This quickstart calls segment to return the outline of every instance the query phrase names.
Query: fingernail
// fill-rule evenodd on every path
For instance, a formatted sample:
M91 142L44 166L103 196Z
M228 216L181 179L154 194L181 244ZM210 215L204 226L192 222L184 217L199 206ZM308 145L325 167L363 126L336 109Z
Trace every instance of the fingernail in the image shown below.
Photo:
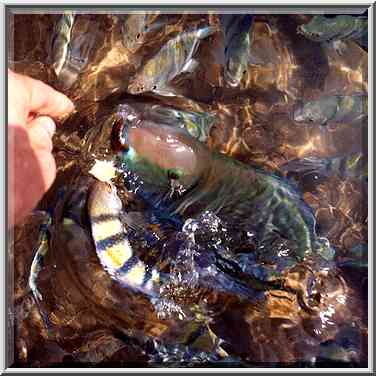
M56 130L56 126L55 123L52 118L46 117L44 117L43 124L44 127L47 131L50 137L51 138L52 138Z
M61 95L62 111L62 112L67 113L72 113L75 108L75 107L72 101L65 95L61 93L58 93Z

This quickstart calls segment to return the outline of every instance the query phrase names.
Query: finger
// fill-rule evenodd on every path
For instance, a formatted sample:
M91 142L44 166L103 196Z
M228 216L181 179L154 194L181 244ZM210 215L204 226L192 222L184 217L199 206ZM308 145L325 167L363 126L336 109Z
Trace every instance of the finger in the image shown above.
M9 191L8 204L8 214L9 224L19 223L35 206L52 184L56 174L56 164L51 152L44 149L36 149L31 145L29 135L25 128L21 126L14 126L9 129L8 137L8 159L9 163L8 168L8 187Z
M17 171L17 175L22 175L23 179L34 182L31 184L17 184L11 186L11 196L8 202L9 204L8 221L10 229L15 224L21 223L24 218L34 209L43 196L51 186L56 176L56 166L55 161L50 152L44 151L39 151L33 155L31 163L28 164L28 167Z
M30 140L31 146L36 149L41 149L49 151L52 151L53 146L52 141L52 137L54 133L56 128L55 123L52 118L45 116L40 116L28 123L28 132Z
M23 75L15 74L28 93L28 107L29 112L33 112L41 115L45 115L53 117L58 117L66 115L70 113L74 110L74 106L70 99L43 82Z

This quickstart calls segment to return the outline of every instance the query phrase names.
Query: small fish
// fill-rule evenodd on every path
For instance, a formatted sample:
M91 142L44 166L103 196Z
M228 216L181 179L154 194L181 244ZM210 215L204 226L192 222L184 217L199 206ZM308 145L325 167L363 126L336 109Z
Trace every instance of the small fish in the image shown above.
M304 104L293 112L293 120L298 123L302 122L307 123L313 123L322 125L326 125L328 122L337 123L358 123L368 116L368 97L364 95L354 95L350 96L324 96L317 100L304 103Z
M31 265L29 279L28 284L35 298L38 302L42 301L42 296L37 287L37 279L39 274L43 267L43 262L49 248L49 227L52 222L52 217L47 213L40 227L39 238L37 243L38 247L36 251Z
M224 37L225 55L225 78L228 84L233 87L238 87L246 71L249 64L259 64L260 62L251 55L252 34L253 16L248 14L243 15L239 14L223 14L219 16Z
M70 88L76 80L78 76L88 64L89 57L93 49L96 37L96 31L81 33L73 37L72 34L72 30L75 19L73 12L66 12L57 24L55 30L55 34L52 45L52 57L53 65L57 78L64 89Z
M137 72L134 78L130 80L128 87L129 94L138 94L151 91L164 96L174 96L174 90L168 87L169 83L178 75L184 72L191 72L197 68L198 63L193 57L197 50L201 40L206 38L218 30L214 27L209 26L193 31L185 32L170 40Z
M343 54L343 47L336 42L347 40L354 40L366 48L368 44L368 19L363 17L355 17L348 15L340 15L333 18L329 18L319 15L313 17L311 21L306 24L298 26L297 31L300 34L304 35L306 38L316 42L333 42L335 48L339 54Z
M341 266L350 267L357 269L363 269L361 268L367 269L368 267L368 245L364 243L359 243L355 245L346 253L346 254L345 258L339 262L340 267Z
M71 34L75 17L73 11L65 11L56 25L55 25L52 42L52 55L53 67L55 72L58 77L67 58L69 51L69 45L71 41Z
M140 47L144 44L147 35L160 29L164 26L164 22L157 22L157 19L161 12L157 11L158 12L146 12L130 14L124 16L121 20L121 27L123 38L123 43L126 48L132 52L134 52Z
M153 105L148 111L151 120L175 126L177 125L184 129L193 137L201 142L206 142L209 136L211 128L215 121L215 116L211 114L203 112L198 112L184 111L162 106L158 105Z
M128 240L126 231L121 220L122 210L122 203L117 194L115 186L110 183L97 181L92 188L88 201L88 209L93 237L97 254L100 261L103 266L113 279L127 286L151 296L157 295L160 276L156 269L149 269L137 256L134 252Z
M315 157L309 157L301 159L295 159L283 165L280 169L284 172L296 172L300 174L310 174L314 173L325 177L336 176L343 179L347 178L358 179L358 180L367 179L368 175L368 166L367 157L361 153L356 153L341 157L328 158L324 159Z

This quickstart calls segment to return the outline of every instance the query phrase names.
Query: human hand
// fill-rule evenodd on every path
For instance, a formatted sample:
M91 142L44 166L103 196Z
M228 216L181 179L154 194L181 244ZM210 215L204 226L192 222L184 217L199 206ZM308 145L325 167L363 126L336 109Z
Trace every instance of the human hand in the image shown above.
M9 195L8 208L8 225L11 227L22 220L35 206L54 181L56 174L56 167L52 152L52 137L55 131L55 124L52 118L60 117L68 114L73 111L74 105L66 96L40 81L13 72L8 69L8 191Z

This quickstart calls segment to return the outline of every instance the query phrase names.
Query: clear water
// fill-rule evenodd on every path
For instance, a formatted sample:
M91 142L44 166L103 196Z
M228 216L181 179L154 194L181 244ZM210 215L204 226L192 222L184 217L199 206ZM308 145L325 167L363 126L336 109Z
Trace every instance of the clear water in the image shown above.
M294 366L311 367L364 366L367 361L367 232L367 189L364 179L320 173L291 173L285 178L300 189L302 197L315 213L317 234L328 240L335 251L335 258L329 261L313 255L300 262L291 262L292 246L282 237L264 243L255 229L240 230L230 218L221 218L209 211L194 218L185 218L180 226L156 216L151 207L134 192L128 193L123 185L127 178L119 174L114 181L126 208L142 217L142 226L130 231L130 240L141 258L150 265L158 265L164 275L159 299L153 300L116 284L99 263L91 236L85 202L94 178L88 173L95 160L113 160L115 156L111 142L112 125L117 106L125 103L143 111L156 104L187 111L210 112L216 119L207 142L211 149L280 176L286 175L280 167L293 159L308 157L333 158L361 152L367 157L367 124L330 123L326 126L294 123L292 114L301 102L317 99L324 95L367 95L368 52L353 41L346 41L345 53L340 55L331 48L311 41L296 33L296 27L310 19L309 15L254 16L251 52L262 64L249 64L238 87L227 86L224 74L224 39L220 31L201 41L195 57L200 63L195 71L173 81L177 96L163 96L146 92L132 96L128 88L133 77L168 41L186 31L205 25L218 25L218 17L212 14L171 14L149 15L146 32L139 21L111 13L105 14L76 14L71 34L71 58L57 74L56 55L52 46L61 14L10 14L9 64L14 70L48 82L74 100L78 112L60 123L53 143L58 172L56 182L24 224L15 228L10 255L14 271L13 309L10 315L14 331L14 365L25 367L51 366L150 367L261 367ZM48 252L37 282L44 301L37 305L27 285L31 263L38 241L39 226L47 209L55 211ZM72 227L63 224L67 212L77 221Z

